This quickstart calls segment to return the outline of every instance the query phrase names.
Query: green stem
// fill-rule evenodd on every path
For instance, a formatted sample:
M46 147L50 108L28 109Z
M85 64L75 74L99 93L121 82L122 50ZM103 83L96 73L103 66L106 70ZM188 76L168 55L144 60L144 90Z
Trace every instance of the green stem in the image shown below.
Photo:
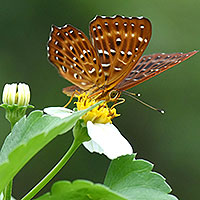
M4 194L3 200L11 200L12 192L13 180L11 180L8 184L4 190L3 194ZM11 130L11 132L15 123L11 122L10 121Z
M49 173L34 187L28 194L24 196L21 200L29 200L33 198L47 183L56 175L67 162L73 154L81 144L83 142L79 142L81 141L75 139L72 144L70 148L63 157Z

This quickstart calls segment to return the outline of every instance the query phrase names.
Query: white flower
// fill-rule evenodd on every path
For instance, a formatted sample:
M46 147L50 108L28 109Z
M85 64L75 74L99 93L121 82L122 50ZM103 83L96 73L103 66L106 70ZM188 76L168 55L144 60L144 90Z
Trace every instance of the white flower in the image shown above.
M113 124L109 123L104 124L102 123L94 123L91 121L87 121L88 136L89 135L91 139L91 140L87 142L84 142L83 145L91 152L96 152L101 154L105 154L108 158L113 159L114 159L120 156L133 153L133 150L131 146L127 140L123 137L119 131ZM73 113L73 111L62 107L48 107L50 108L45 108L44 111L45 112L50 115L55 116L62 118L67 117Z
M3 95L2 100L4 104L13 105L15 104L19 106L27 106L29 104L30 98L30 90L28 85L23 83L19 83L18 85L15 83L11 84L6 84L4 87L3 91Z

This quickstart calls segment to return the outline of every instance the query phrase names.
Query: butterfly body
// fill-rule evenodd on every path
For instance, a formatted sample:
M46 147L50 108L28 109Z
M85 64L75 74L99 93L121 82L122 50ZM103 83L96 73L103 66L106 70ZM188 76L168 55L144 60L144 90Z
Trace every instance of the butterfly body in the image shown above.
M91 41L87 38L83 32L70 25L66 25L60 28L53 25L48 44L48 57L51 63L52 63L56 66L63 77L73 83L75 85L63 89L64 93L70 96L76 91L80 93L85 92L89 93L91 97L108 101L114 101L120 96L122 91L129 89L137 85L154 76L155 76L194 55L197 51L190 52L185 54L181 53L166 54L160 53L151 55L143 56L142 55L150 40L151 36L151 24L148 19L141 17L127 17L119 16L109 17L97 16L90 24L90 35Z
M119 89L114 89L108 90L104 87L100 88L93 88L89 90L83 90L75 86L68 86L70 87L63 88L63 93L67 95L68 96L72 96L78 94L83 94L81 93L85 92L91 95L89 96L92 98L94 98L100 100L104 100L108 102L116 101L120 96L122 91L118 90Z

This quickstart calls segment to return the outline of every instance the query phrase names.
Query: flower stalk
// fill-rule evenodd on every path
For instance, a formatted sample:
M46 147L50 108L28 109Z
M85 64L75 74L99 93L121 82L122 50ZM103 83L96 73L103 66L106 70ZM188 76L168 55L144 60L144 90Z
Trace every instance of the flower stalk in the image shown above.
M74 140L71 146L64 156L61 159L49 173L33 188L28 194L24 196L21 200L29 200L33 198L44 186L48 184L51 179L62 169L67 162L72 156L78 148L84 141L88 141L90 139L88 135L87 134L87 129L85 125L84 124L83 120L79 120L76 124L73 130Z

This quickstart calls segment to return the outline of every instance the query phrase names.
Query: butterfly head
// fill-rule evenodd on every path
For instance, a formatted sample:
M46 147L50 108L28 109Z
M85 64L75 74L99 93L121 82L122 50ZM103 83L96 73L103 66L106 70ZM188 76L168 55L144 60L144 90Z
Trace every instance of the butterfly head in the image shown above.
M117 100L120 96L121 95L121 91L115 89L107 90L103 89L99 89L97 92L93 92L88 96L91 98L93 98L97 100L105 100L107 102L113 102L117 101Z

